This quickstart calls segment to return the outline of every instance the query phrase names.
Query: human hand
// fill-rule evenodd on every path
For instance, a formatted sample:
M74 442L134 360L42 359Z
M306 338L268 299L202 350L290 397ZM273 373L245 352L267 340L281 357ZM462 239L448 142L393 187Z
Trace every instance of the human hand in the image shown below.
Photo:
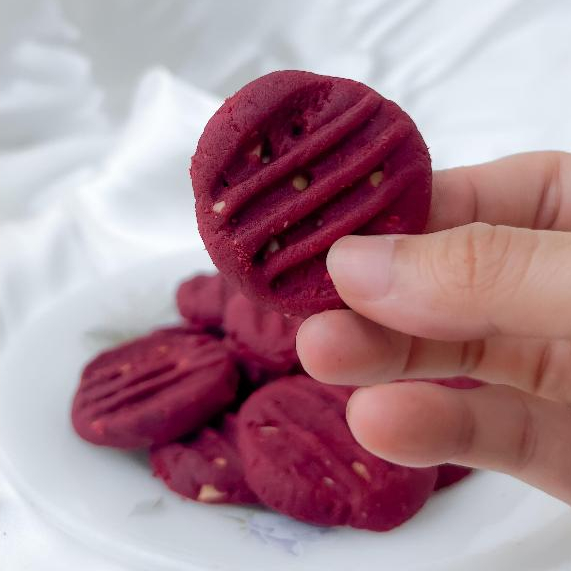
M375 385L357 390L348 404L348 422L357 440L371 452L393 462L413 466L424 466L448 462L509 473L571 504L571 223L571 154L550 152L520 154L486 164L434 173L432 210L426 236L351 236L340 239L328 253L328 269L339 293L351 310L331 311L312 316L302 324L297 341L299 355L307 372L320 381L337 384ZM424 383L382 384L397 378L445 377L463 374L487 381L491 385L465 391Z

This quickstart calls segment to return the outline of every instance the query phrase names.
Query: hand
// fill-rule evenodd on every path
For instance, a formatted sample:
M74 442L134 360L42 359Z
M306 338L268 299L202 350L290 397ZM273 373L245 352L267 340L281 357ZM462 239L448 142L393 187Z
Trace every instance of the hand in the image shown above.
M509 473L571 504L571 249L571 153L542 152L517 155L486 164L434 173L432 213L426 236L345 236L328 253L328 269L339 293L351 310L329 311L307 319L298 333L298 353L308 373L324 383L374 385L355 392L348 406L348 422L357 440L372 453L394 462L412 466L424 466L448 462ZM459 374L488 381L491 385L464 391L423 383L382 384L397 378L447 377Z

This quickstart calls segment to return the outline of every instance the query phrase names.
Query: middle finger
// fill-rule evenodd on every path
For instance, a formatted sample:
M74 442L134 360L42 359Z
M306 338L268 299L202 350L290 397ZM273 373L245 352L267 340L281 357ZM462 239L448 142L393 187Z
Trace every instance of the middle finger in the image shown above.
M477 340L446 342L414 337L382 327L349 310L335 310L312 316L303 323L298 333L297 344L299 356L306 371L320 381L334 384L369 385L391 381L398 378L422 378L466 375L493 383L510 385L545 398L571 401L571 383L567 373L571 368L571 340L524 339L505 337L491 337L484 340Z

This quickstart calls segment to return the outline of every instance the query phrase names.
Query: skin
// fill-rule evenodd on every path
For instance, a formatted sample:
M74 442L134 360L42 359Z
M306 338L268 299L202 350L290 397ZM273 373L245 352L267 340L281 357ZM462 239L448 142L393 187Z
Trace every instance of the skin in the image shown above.
M485 164L442 171L434 173L432 211L426 236L347 236L335 243L328 255L328 269L338 291L351 310L331 311L309 317L298 332L297 347L306 372L325 383L362 385L349 402L347 417L354 436L370 452L393 462L413 466L426 466L446 462L505 472L571 504L571 248L571 153L541 152L516 155ZM463 374L487 381L490 385L465 392L423 383L385 384L396 378L446 377Z

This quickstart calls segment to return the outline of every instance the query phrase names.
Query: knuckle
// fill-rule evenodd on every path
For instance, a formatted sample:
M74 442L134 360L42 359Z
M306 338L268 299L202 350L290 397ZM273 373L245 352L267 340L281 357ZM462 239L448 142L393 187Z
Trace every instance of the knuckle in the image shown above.
M494 284L505 259L505 255L509 245L509 233L502 232L499 227L478 223L463 228L456 241L451 235L448 239L456 242L448 244L447 253L447 261L455 278L456 286L460 289L472 293L476 291L480 292L489 288Z
M571 390L566 382L568 378L568 372L571 367L571 340L555 340L543 343L538 352L537 352L536 365L532 372L530 383L529 392L539 396L551 398L560 398L567 402L571 400Z
M518 396L521 407L521 418L518 427L514 449L513 464L513 473L520 474L524 473L534 462L537 453L538 433L535 417L526 398L522 396Z
M449 231L443 244L444 251L433 260L433 272L445 294L465 297L472 300L485 300L502 298L511 295L520 282L522 277L528 270L533 254L534 248L520 248L519 256L514 256L514 230L504 226L494 226L483 223L475 223Z
M473 410L467 404L465 400L460 400L461 406L460 423L458 431L454 454L452 456L451 461L455 460L459 461L470 456L473 452L475 444L477 429L477 422Z
M461 374L468 375L476 373L481 366L486 356L486 339L476 339L462 342L459 359L458 369Z

